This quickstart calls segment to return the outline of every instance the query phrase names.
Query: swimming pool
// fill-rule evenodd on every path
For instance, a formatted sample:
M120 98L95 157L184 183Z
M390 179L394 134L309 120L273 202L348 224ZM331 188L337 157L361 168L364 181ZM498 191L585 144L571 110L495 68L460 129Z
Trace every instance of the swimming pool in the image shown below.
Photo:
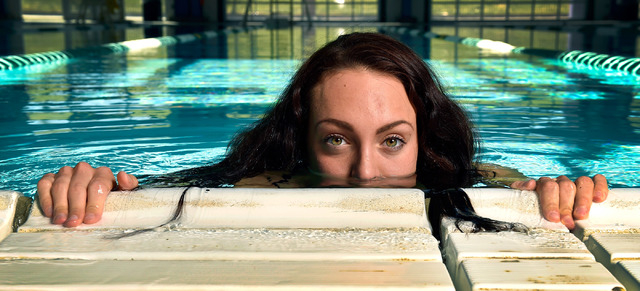
M32 66L0 72L1 125L0 130L0 187L34 195L36 182L44 173L57 171L61 166L86 161L95 166L109 166L115 171L124 170L136 174L159 174L214 162L224 153L227 142L236 131L255 121L276 98L303 57L340 33L357 30L376 30L370 27L349 28L330 27L305 30L298 42L283 42L276 36L289 34L288 30L239 32L201 41L123 55L111 54L88 59ZM566 174L573 177L600 173L606 175L613 187L640 187L640 78L619 72L594 71L546 59L520 55L508 56L486 54L474 48L451 44L439 39L429 40L415 38L406 40L418 53L427 56L450 92L469 112L482 139L479 157L482 161L514 168L531 177ZM449 55L454 45L455 57ZM272 48L264 53L264 46Z

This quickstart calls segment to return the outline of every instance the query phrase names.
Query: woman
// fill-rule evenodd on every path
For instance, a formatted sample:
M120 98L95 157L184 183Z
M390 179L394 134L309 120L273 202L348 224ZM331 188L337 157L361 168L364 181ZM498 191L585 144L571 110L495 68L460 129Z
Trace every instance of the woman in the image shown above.
M449 188L468 187L484 178L507 178L504 170L491 170L473 163L476 139L464 111L444 93L433 72L409 47L387 36L373 33L355 33L342 36L319 50L303 63L273 108L251 128L239 134L231 141L228 152L223 160L213 165L187 170L149 179L150 185L218 187L233 184L240 186L272 185L277 186L362 186L417 187L441 190ZM52 222L70 227L85 223L94 223L100 220L107 194L113 189L130 190L138 186L137 178L124 172L117 173L117 183L111 170L103 167L94 169L84 162L73 167L64 167L56 174L45 174L38 184L39 201L45 215L52 218ZM575 219L587 218L591 203L605 201L608 191L606 179L600 174L592 178L580 177L575 182L564 176L553 179L545 177L538 180L518 180L509 185L515 189L535 190L539 193L544 217L553 222L561 222L572 230ZM450 196L450 204L469 204L465 198ZM452 205L463 209L469 206Z

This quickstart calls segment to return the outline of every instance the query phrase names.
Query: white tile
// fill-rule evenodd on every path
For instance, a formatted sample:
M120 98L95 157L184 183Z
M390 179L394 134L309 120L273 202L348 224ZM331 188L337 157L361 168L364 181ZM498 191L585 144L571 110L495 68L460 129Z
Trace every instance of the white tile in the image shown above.
M598 262L602 263L617 279L627 287L627 290L640 290L640 234L618 233L593 233L585 243L589 249L594 255Z
M576 227L573 233L580 239L584 241L588 240L591 235L598 233L623 234L627 234L640 233L640 225L634 225L627 223L623 222L618 224L614 223L601 223L595 222L590 219L585 220L580 220L575 223Z
M368 189L364 188L354 189L337 188L331 189L206 189L191 192L190 202L187 204L182 224L187 227L204 227L209 226L239 228L359 228L363 229L382 228L430 228L427 222L424 195L422 191L415 189Z
M18 260L14 261L0 261L0 281L5 289L72 289L83 290L87 289L112 290L150 289L175 290L195 289L202 290L214 289L299 290L341 289L359 290L387 288L399 289L440 290L455 290L443 264L438 262L404 261L373 262L367 261L313 261L309 262L293 261L178 261L58 260Z
M381 287L436 290L454 290L435 239L427 223L423 192L415 189L298 189L287 190L257 189L205 189L193 188L186 193L184 211L177 221L165 226L131 236L115 239L105 237L164 223L172 215L180 197L181 189L150 189L133 192L114 192L109 196L103 220L99 224L69 229L50 225L49 220L36 213L20 233L11 234L0 246L0 282L9 288L108 289L242 289L250 288L267 289L321 289L325 288L356 289Z
M282 260L307 261L330 260L391 260L404 261L409 260L442 262L442 258L438 246L438 241L428 233L416 231L369 230L257 229L213 229L209 230L181 229L170 231L164 230L141 233L128 237L113 239L107 237L123 233L119 231L82 231L19 233L12 234L4 242L0 243L0 259L53 259L66 258L70 259L131 260Z
M592 261L570 260L529 260L507 259L502 260L482 259L473 259L462 262L461 270L453 280L457 290L461 291L468 290L608 290L622 290L622 285L601 265Z
M616 188L610 190L608 198L603 203L594 203L591 208L589 218L585 220L576 221L576 228L574 232L576 236L583 240L587 240L590 235L596 233L640 233L640 216L637 214L640 213L640 188Z
M619 261L626 260L636 260L640 261L640 234L635 234L623 233L619 234L611 233L594 233L589 237L585 243L590 251L594 254L597 260L603 264L608 263L613 264Z
M594 261L594 257L587 249L584 244L571 233L535 229L528 233L507 232L491 233L450 233L445 242L443 253L449 272L454 275L460 271L460 266L464 261L472 259L530 259L545 260L566 259L589 260Z
M12 226L16 209L18 198L21 194L17 192L11 191L0 191L0 241L7 237L13 230Z
M276 189L234 188L212 189L190 188L185 198L184 211L176 223L184 228L353 228L369 229L374 228L413 228L430 229L427 222L423 191L415 189ZM130 192L114 192L109 195L102 221L92 225L81 225L76 229L117 229L153 227L165 223L175 212L183 188L169 188L167 189L146 189ZM60 230L64 227L50 224L50 220L35 210L27 224L20 228L20 232L31 232L45 230Z
M626 287L628 291L636 291L640 290L640 261L619 261L617 264L616 272L614 273L620 282Z

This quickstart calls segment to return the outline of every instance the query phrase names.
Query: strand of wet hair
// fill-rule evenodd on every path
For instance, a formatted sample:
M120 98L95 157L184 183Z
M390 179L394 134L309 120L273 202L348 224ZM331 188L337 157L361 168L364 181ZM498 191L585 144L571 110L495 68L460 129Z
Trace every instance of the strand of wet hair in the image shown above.
M439 240L441 240L441 222L443 218L447 217L455 219L455 225L458 230L462 232L468 232L474 233L479 232L491 232L512 231L525 233L529 233L529 228L525 225L521 223L500 221L480 216L476 213L472 205L468 194L458 187L454 189L438 190L422 190L425 194L425 198L430 198L428 213L428 218L433 229L433 235ZM466 222L471 223L471 227L466 231L460 226Z
M191 186L184 188L179 199L173 214L169 220L164 223L154 227L150 227L142 229L138 229L131 232L125 232L120 234L110 235L105 236L105 238L110 239L119 239L136 235L155 230L159 228L164 227L171 223L178 221L181 217L184 212L184 203L186 195Z
M423 190L425 197L430 199L428 214L428 219L432 226L433 230L433 235L440 241L441 225L442 218L449 217L455 219L455 226L460 232L465 232L461 225L465 222L471 223L470 232L474 233L479 232L489 232L512 231L527 233L530 229L522 223L500 221L480 216L475 211L472 205L468 194L458 187L454 189L438 190ZM105 238L112 239L119 239L136 235L155 230L168 225L179 220L184 212L184 203L187 193L193 186L189 186L184 189L179 199L173 214L171 218L164 223L154 227L145 228L119 234L105 236Z

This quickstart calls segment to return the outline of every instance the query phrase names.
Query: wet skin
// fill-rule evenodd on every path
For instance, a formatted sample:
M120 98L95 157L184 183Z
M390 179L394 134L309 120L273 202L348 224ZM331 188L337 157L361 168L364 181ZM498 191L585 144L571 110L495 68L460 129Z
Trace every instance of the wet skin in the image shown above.
M350 180L354 185L377 186L384 186L388 179L394 179L406 188L416 185L415 176L418 152L416 115L404 89L403 84L394 77L362 69L347 69L324 77L323 81L315 87L312 93L308 140L312 171L328 176L326 180Z

